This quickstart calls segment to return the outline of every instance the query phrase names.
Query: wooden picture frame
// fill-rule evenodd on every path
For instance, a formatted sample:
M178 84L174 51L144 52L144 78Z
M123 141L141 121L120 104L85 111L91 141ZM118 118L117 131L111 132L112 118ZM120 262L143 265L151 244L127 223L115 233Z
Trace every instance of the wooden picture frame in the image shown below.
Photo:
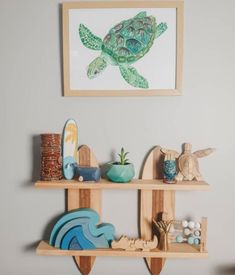
M183 19L184 1L139 1L115 2L111 1L103 2L74 2L62 4L63 18L63 72L64 96L145 96L168 95L180 95L182 88L183 45ZM156 66L151 62L157 59L151 57L145 65L144 69L149 70L150 66L152 75L156 70L156 79L159 75L157 85L153 84L152 87L144 88L134 87L125 82L124 76L120 74L119 70L120 66L107 66L112 69L106 69L102 74L102 78L88 79L87 67L91 60L99 56L101 51L93 51L84 47L81 41L81 34L79 28L83 22L79 23L80 18L88 18L93 24L92 29L88 26L98 38L99 34L104 26L99 26L100 22L107 25L106 30L106 34L113 25L109 26L107 22L125 10L127 14L131 12L136 14L138 10L146 11L148 15L151 12L166 14L166 18L170 18L170 22L175 22L172 26L167 35L163 34L158 41L162 40L156 44L161 52L158 57L159 64L165 64L163 58L167 58L166 67ZM107 20L98 20L100 15L104 17L103 13L107 14L111 14ZM82 63L84 58L84 52L88 57L86 66ZM116 69L115 76L111 76L112 70ZM141 63L136 62L133 66L134 68ZM164 48L167 48L169 52L164 52ZM77 49L73 49L78 46L83 50ZM162 80L162 86L157 87ZM116 78L120 76L120 83ZM101 40L105 38L100 35ZM166 73L164 77L159 76ZM176 41L171 44L170 41ZM96 33L94 29L98 29ZM82 73L80 73L82 65Z

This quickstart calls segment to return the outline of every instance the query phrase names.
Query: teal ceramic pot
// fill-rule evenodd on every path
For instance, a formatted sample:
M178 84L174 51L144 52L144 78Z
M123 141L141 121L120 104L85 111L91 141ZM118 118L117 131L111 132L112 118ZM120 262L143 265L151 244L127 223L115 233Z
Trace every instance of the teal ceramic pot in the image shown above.
M105 176L109 177L107 178L113 182L117 182L121 183L130 182L133 178L135 174L134 168L133 164L120 165L118 164L111 164L109 169Z

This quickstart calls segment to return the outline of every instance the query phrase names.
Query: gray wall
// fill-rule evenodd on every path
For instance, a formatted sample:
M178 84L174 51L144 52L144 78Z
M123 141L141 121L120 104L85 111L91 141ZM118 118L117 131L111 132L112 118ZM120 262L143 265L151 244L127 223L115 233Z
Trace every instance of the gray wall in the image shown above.
M234 125L235 57L235 23L234 18L235 0L185 0L185 38L183 95L179 97L119 98L62 98L61 75L61 61L59 1L45 0L41 1L29 0L0 0L0 58L1 166L1 198L0 202L1 220L0 232L1 256L0 275L79 274L71 258L61 257L40 257L35 255L35 245L41 238L48 237L51 221L64 211L64 194L62 190L36 190L32 183L39 177L39 144L38 135L43 132L60 132L66 119L72 117L78 121L80 130L79 137L80 144L86 143L92 147L100 163L110 160L111 153L123 146L131 152L130 156L138 172L146 153L151 147L157 144L179 150L183 142L190 141L196 150L211 146L218 149L215 154L200 160L201 169L205 178L212 186L212 192L177 192L177 218L189 216L197 219L203 216L209 216L208 240L209 260L168 260L162 274L220 275L235 274L234 253L234 245L235 239L233 231L235 224L234 184L235 172L234 165L235 143ZM137 236L137 193L133 191L103 191L103 221L112 222L116 227L117 235L124 233L131 236ZM96 275L110 274L115 275L147 275L148 271L141 259L114 258L98 258L91 274Z

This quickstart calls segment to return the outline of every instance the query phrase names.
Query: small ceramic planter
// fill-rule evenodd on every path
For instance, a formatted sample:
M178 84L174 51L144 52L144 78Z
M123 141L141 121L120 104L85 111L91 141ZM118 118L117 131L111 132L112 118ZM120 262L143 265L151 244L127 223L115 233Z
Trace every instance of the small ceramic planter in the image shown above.
M133 178L135 174L134 168L133 164L127 163L129 164L121 165L117 164L113 163L114 164L111 164L109 169L105 176L109 177L107 178L113 182L117 182L121 183L130 182Z

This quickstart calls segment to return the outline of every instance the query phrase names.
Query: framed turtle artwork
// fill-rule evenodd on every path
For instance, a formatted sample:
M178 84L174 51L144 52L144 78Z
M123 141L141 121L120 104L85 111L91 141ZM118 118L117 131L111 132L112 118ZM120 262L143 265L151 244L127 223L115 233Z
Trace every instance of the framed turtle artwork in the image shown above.
M166 95L180 95L182 83L183 37L183 0L180 1L121 1L115 2L111 1L101 2L67 2L62 4L63 16L63 54L64 96L143 96Z

